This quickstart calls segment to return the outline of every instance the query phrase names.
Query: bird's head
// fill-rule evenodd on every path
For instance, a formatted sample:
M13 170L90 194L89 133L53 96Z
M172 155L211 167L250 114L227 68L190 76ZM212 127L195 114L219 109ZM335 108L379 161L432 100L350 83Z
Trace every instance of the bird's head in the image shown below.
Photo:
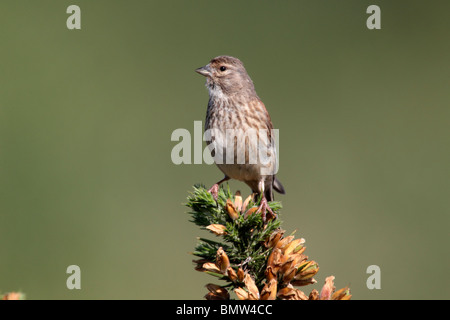
M217 93L229 95L240 94L256 95L253 83L246 70L243 64L239 59L229 56L219 56L212 59L209 64L195 70L198 73L206 77L206 85L209 90L210 94L217 94Z

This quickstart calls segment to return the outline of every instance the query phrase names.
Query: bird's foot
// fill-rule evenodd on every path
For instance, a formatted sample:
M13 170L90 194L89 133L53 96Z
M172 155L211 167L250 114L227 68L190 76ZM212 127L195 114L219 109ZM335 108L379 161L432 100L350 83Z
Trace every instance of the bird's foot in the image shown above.
M213 197L216 202L217 202L218 197L219 185L220 184L214 184L208 191Z
M260 204L256 212L256 214L260 214L259 213L262 215L263 221L264 223L269 220L276 218L276 215L269 206L266 198L264 197L262 197Z

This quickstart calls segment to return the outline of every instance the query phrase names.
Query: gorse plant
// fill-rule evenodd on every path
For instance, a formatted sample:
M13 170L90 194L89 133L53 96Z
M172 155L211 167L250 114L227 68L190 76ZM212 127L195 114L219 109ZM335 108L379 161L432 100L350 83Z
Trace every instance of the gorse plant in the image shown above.
M257 300L280 299L297 300L320 299L327 300L332 299L343 300L351 298L350 291L347 287L335 292L333 276L327 278L320 293L315 289L308 295L295 287L316 283L313 277L319 270L318 264L307 257L304 253L305 249L303 237L295 239L294 234L285 237L285 231L281 229L281 220L277 217L271 216L264 222L262 215L257 211L260 200L249 196L244 201L239 192L233 195L228 187L219 189L217 202L206 189L200 186L195 186L194 191L188 198L187 206L191 209L192 222L219 237L218 241L199 237L199 242L192 254L200 258L194 261L196 270L204 272L226 282L222 285L212 284L205 285L209 292L205 295L205 299L230 299L230 293L234 292L238 299L245 300ZM275 215L279 214L282 205L276 201L268 203Z
M21 292L10 292L8 293L0 294L0 300L25 300L25 294Z

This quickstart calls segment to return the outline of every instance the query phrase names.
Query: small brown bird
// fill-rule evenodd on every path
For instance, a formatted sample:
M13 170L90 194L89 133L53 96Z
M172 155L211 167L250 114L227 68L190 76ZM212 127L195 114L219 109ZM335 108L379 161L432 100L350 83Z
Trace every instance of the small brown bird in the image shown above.
M216 184L208 191L217 199L218 185L230 179L234 179L245 182L252 190L252 192L262 195L260 206L257 212L261 212L265 221L267 210L275 217L266 200L273 201L273 189L280 193L285 194L284 186L274 177L277 170L277 161L272 122L264 104L257 95L252 81L242 63L239 59L229 56L218 56L210 61L206 66L196 69L196 72L206 77L206 86L209 92L209 100L207 110L205 126L205 135L207 143L216 164L226 176Z

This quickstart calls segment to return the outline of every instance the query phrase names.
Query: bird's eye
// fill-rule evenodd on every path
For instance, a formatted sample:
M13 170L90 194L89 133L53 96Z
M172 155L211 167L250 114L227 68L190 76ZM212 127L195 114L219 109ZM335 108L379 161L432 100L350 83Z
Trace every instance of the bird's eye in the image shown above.
M222 72L228 69L224 66L221 66L220 68L220 72L221 70Z

